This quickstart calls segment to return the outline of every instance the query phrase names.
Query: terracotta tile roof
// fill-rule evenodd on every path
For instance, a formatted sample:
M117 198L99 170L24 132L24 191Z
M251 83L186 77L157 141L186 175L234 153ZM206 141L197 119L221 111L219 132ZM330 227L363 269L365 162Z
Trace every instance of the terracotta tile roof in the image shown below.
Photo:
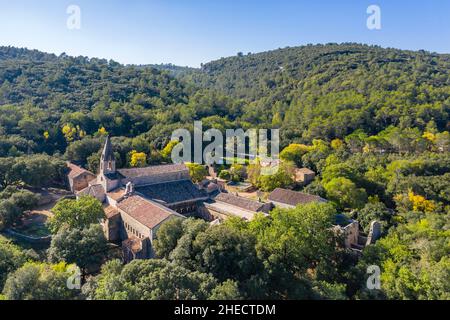
M307 168L298 168L300 169L296 169L295 172L307 174L315 174L315 172Z
M136 192L140 193L146 198L157 201L161 201L167 204L171 204L181 202L197 200L205 200L208 196L204 190L200 190L189 180L180 180L182 181L177 181L148 185L149 186L136 187Z
M115 207L108 205L109 206L105 206L104 209L105 214L108 219L113 217L119 214L119 211Z
M256 201L241 197L228 193L219 193L213 200L221 202L250 211L256 212L260 211L264 208L265 204Z
M117 207L124 212L142 224L151 229L157 226L165 220L171 216L174 215L182 217L182 216L171 210L155 203L142 197L138 195L133 195L125 198L117 204Z
M105 191L102 185L100 184L93 184L95 185L90 185L84 189L83 189L76 194L79 195L89 195L98 198L98 197L102 198L105 193Z
M162 165L152 166L141 168L118 169L118 172L122 175L127 178L135 178L145 176L149 176L164 173L176 172L181 171L185 171L189 169L183 164L170 164L168 165Z
M133 236L126 239L123 241L122 240L122 245L130 250L134 253L137 253L142 250L142 240L136 237Z
M70 170L68 177L72 179L84 173L86 173L90 174L94 176L91 172L81 167L69 162L67 162L67 165Z
M271 201L282 203L293 206L300 204L304 204L312 202L325 202L326 200L318 196L308 194L280 188L277 188L269 194L268 200Z
M107 196L116 201L117 201L124 196L125 192L125 189L123 188L118 188L116 189L111 191L107 193Z

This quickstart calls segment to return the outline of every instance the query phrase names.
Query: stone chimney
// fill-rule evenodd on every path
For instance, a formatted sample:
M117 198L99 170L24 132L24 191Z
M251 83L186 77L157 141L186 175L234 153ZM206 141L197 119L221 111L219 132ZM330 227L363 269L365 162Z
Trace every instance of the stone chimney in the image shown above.
M131 196L134 192L134 186L132 182L128 182L126 185L125 192L125 196Z

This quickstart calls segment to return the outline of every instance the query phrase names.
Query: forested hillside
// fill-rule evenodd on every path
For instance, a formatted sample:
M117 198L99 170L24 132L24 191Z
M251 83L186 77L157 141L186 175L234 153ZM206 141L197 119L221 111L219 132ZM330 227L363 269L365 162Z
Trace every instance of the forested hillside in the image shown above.
M203 65L201 71L188 73L184 78L204 88L212 88L237 98L242 98L247 101L240 119L253 123L262 123L282 127L286 139L306 142L314 138L341 138L357 129L362 129L369 134L375 134L391 125L402 128L415 127L423 129L430 120L434 120L439 130L447 129L450 100L450 55L439 55L421 51L416 52L354 44L330 44L288 48L255 54L243 55L217 60Z
M21 49L0 47L0 133L4 135L1 142L0 154L5 155L12 146L22 152L35 151L64 152L67 144L60 130L66 125L77 129L83 135L91 135L103 127L114 136L136 137L142 134L146 140L160 147L167 142L174 124L192 124L193 120L203 119L206 127L281 127L284 146L292 142L310 142L315 138L331 139L342 138L358 129L372 136L393 125L401 130L413 127L423 131L432 120L438 131L447 130L450 99L450 56L350 44L338 45L322 45L280 49L259 54L241 55L207 63L200 70L168 66L178 74L177 80L163 65L158 70L149 66L123 66L115 62L95 58L59 56Z
M164 112L179 103L185 104L188 99L183 85L168 74L149 67L125 67L113 61L95 58L59 56L21 49L0 47L0 105L1 111L0 132L3 136L0 151L1 155L7 154L9 149L14 147L21 152L45 152L65 151L66 143L74 139L64 139L61 129L66 125L77 129L78 138L92 134L101 127L107 127L113 136L135 136L148 131L157 122L158 110Z

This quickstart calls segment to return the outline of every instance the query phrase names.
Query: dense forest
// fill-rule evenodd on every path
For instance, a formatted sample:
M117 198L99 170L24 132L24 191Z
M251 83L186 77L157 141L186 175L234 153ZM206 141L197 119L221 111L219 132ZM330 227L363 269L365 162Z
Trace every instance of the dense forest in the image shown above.
M53 242L44 258L0 238L0 297L11 299L68 298L113 299L239 299L254 298L293 299L300 298L323 299L450 299L450 121L450 55L392 49L350 43L306 46L280 49L256 54L242 54L206 63L199 69L177 67L172 65L148 66L126 66L102 59L49 54L23 49L0 46L0 232L36 203L30 188L61 186L67 159L96 172L101 147L106 133L112 137L118 163L121 167L154 164L170 161L170 134L177 128L192 128L193 120L202 120L204 128L280 128L283 168L277 175L269 178L260 176L258 166L222 168L222 175L241 181L243 170L251 183L263 191L290 186L289 170L293 166L310 168L317 173L316 181L301 190L330 200L328 204L300 206L291 210L274 209L269 220L262 216L249 223L231 219L219 227L191 219L164 225L159 233L156 248L159 259L133 262L125 266L110 256L99 257L93 254L106 246L94 223L102 214L101 209L88 198L83 205L67 202L54 209L62 217L73 213L91 215L83 225L71 225L69 229L53 225ZM329 232L337 213L358 220L366 232L372 220L381 221L384 236L375 244L364 249L361 257L335 247L338 240ZM104 262L101 273L86 282L81 293L60 289L70 264L87 265L86 256ZM367 290L365 279L368 265L379 265L382 271L381 290ZM88 243L93 252L80 247L76 254L65 251L80 242ZM31 274L34 282L27 290L24 284Z
M192 125L192 121L202 119L206 127L278 127L282 129L283 145L295 142L307 143L316 138L324 139L343 138L357 129L363 130L368 135L375 135L392 125L402 130L416 128L423 131L431 121L438 131L448 130L450 55L440 55L423 52L413 52L352 44L338 45L331 44L281 49L269 52L227 58L205 64L201 69L180 69L175 79L171 74L172 66L160 66L159 70L150 66L123 66L115 62L96 58L57 56L34 51L5 47L0 48L0 102L2 113L0 121L4 156L12 146L23 152L64 152L68 143L60 130L66 125L78 130L78 135L92 136L100 128L105 127L112 136L143 137L159 149L166 143L174 124Z

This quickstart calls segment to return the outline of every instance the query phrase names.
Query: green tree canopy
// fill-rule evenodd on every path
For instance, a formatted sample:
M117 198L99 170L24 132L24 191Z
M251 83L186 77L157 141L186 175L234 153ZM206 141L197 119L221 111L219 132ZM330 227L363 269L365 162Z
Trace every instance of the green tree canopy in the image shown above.
M80 229L88 227L92 224L98 224L105 216L101 203L95 198L91 196L82 196L77 200L67 199L59 200L52 210L54 215L50 220L49 224L51 231L55 234L64 226L71 228L76 228Z
M339 178L333 178L328 182L323 185L326 191L328 198L337 204L341 209L352 208L354 209L363 207L367 201L367 194L363 188L359 188L350 180L346 178L341 177Z
M285 148L281 151L280 156L281 159L285 161L289 161L294 163L299 167L303 166L302 165L302 156L312 149L310 148L312 147L301 144L290 144Z
M57 234L53 236L48 253L49 260L54 263L64 261L70 264L75 264L84 271L89 269L94 270L104 261L108 254L108 248L107 241L104 235L102 228L99 224L93 224L83 229L62 227Z
M0 293L6 280L8 274L13 272L24 264L27 260L27 256L24 251L1 236L0 237Z
M206 167L200 164L194 163L186 163L187 168L188 166L189 171L192 181L196 183L199 182L200 182L205 179L208 174Z
M54 265L43 263L27 263L15 271L9 274L4 287L3 293L8 300L67 300L77 298L79 291L68 288L67 283L69 277L73 275L72 267L64 263Z
M94 279L94 283L88 283L83 290L84 294L91 298L98 299L162 300L196 300L207 299L212 296L212 292L218 285L215 279L210 275L196 271L192 271L170 263L166 260L150 259L152 260L134 260L129 265L124 266L117 260L110 261L105 264L100 275Z

